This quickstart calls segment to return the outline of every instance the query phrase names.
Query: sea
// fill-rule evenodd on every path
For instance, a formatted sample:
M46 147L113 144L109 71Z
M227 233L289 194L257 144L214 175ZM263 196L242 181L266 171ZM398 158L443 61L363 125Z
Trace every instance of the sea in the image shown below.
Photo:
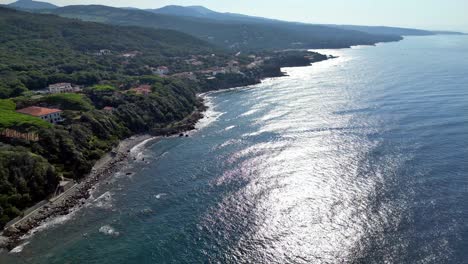
M319 52L339 58L316 63L309 67L285 68L286 77L267 79L257 85L204 94L209 109L195 131L188 136L150 140L132 150L134 157L122 171L100 183L84 207L67 216L55 219L42 226L11 252L0 253L0 263L287 263L468 263L468 36L440 36L406 37L403 41Z

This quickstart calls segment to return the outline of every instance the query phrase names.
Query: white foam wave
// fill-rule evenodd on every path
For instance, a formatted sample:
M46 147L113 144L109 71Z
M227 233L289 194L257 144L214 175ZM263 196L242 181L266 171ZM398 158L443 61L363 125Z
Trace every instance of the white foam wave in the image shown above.
M31 242L28 242L30 241L26 242L22 244L19 245L11 250L10 253L18 253L22 252L22 251L26 245L27 245Z
M238 144L242 142L242 140L238 139L231 139L229 140L228 140L225 142L219 145L217 148L223 148L231 145Z
M140 159L144 158L144 149L147 144L152 141L158 138L159 137L152 137L150 138L145 140L134 146L130 151L130 155L135 158Z
M197 130L204 128L208 126L214 122L220 117L224 114L224 113L216 111L215 106L211 99L212 98L206 95L208 94L205 94L201 97L203 97L205 101L205 105L209 108L204 112L204 117L197 122L196 126L195 126Z
M116 231L112 226L108 225L105 225L99 228L99 232L104 234L105 235L112 236L116 237L120 235L120 232Z
M45 230L64 223L72 219L76 213L79 209L78 207L76 208L71 210L69 213L65 215L61 215L53 217L43 222L38 226L34 228L20 238L22 240L28 240L32 238L35 234L41 232ZM14 253L18 253L25 249L23 248L31 242L27 241L16 247L9 252Z
M108 191L106 192L93 201L93 205L96 207L105 209L109 209L113 207L112 202L113 202L112 193Z
M161 193L153 196L157 199L161 199L162 197L168 195L165 193Z
M241 117L246 117L254 114L261 110L260 108L255 108L250 110L249 110L244 113L239 115Z

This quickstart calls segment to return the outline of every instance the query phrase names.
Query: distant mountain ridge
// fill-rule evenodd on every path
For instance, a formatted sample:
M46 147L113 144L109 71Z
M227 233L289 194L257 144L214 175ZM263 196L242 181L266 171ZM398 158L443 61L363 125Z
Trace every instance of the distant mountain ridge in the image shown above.
M356 45L372 45L379 42L400 41L401 37L397 35L380 35L319 25L265 20L267 22L243 22L231 20L227 21L222 21L215 19L184 15L161 14L140 10L118 8L96 5L87 6L83 5L68 6L50 10L44 12L81 20L119 25L126 25L175 30L183 32L212 43L218 46L235 50L250 50L303 48L301 49L316 48L344 48ZM200 11L209 12L201 7L195 7L196 12L201 15ZM179 7L171 7L164 10L169 11L179 10Z
M435 32L431 31L417 29L401 28L397 27L375 26L364 26L344 25L327 25L330 26L344 29L355 30L368 33L371 34L386 34L390 35L413 36L424 36L437 34Z
M59 7L57 6L47 2L43 2L30 0L19 0L6 6L19 9L30 10L50 9L54 9Z
M266 18L233 13L224 13L211 10L202 6L183 6L171 5L156 9L145 9L148 11L159 14L164 14L181 16L205 18L223 21L224 22L239 22L262 23L282 23L305 24L311 24L307 23L291 22ZM321 24L313 24L315 25L319 25L357 31L365 32L371 34L397 35L406 36L419 36L439 34L462 34L464 33L449 31L436 31L407 28L384 26L371 26L349 25Z
M190 6L168 5L163 7L154 9L141 9L133 7L125 7L121 9L130 10L139 10L146 11L157 14L197 18L211 19L231 23L237 23L241 22L246 23L290 23L295 24L318 25L343 29L360 31L371 34L396 35L409 36L419 36L439 34L464 34L464 33L449 31L436 31L397 27L381 26L340 25L332 24L319 24L292 22L254 16L225 12L220 12L214 11L203 6ZM33 10L42 9L54 9L59 7L50 3L30 0L19 0L6 6L16 8Z
M234 13L213 11L203 6L189 6L170 5L155 9L140 9L132 7L126 7L121 9L137 11L145 11L161 15L168 15L189 18L197 18L213 20L225 23L236 24L240 23L271 24L280 26L283 25L310 25L332 27L347 30L353 30L375 35L421 36L439 34L463 34L459 32L445 31L433 31L399 27L377 26L344 25L324 24L310 24L306 23L292 22ZM9 6L14 8L30 10L49 10L59 8L58 6L45 2L29 0L18 0L18 1L8 5Z
M28 0L20 0L10 5L19 9L26 9L36 12L54 14L64 17L123 26L132 26L176 30L193 36L221 47L236 51L245 50L309 49L322 48L345 48L356 45L371 45L381 42L400 41L402 36L413 35L432 35L442 33L423 30L389 27L358 26L344 25L323 25L284 21L232 13L225 13L217 12L201 6L183 6L171 5L156 9L148 9L144 10L131 7L119 8L100 5L74 5L62 7L55 6L47 8L39 2Z
M238 23L240 22L253 23L278 22L281 23L287 22L279 20L266 18L233 13L226 12L226 13L214 11L202 6L186 6L171 5L156 9L144 9L147 11L158 14L162 14L179 16L194 17L216 20L225 22Z

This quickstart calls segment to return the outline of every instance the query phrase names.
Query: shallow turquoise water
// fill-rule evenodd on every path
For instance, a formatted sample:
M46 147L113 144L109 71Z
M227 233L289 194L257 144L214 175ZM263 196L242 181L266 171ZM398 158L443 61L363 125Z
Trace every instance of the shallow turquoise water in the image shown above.
M344 262L435 263L468 263L468 208L466 204L468 192L468 37L464 36L410 37L401 42L323 52L338 55L339 59L318 63L310 67L285 69L291 76L267 80L260 85L211 94L208 99L211 107L199 130L187 138L171 138L151 143L135 152L139 159L96 190L86 208L77 212L64 224L52 225L32 237L20 253L0 255L0 263L340 263ZM132 176L125 176L127 171L135 172Z

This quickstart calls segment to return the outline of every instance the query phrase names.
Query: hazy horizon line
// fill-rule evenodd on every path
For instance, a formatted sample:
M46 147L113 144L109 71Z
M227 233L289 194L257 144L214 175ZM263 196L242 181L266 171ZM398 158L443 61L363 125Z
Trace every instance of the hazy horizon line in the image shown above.
M218 13L233 14L246 15L244 16L256 17L287 22L298 23L327 26L328 25L342 25L357 26L380 27L405 28L406 29L416 29L430 31L449 31L461 33L468 34L468 30L463 28L468 28L468 25L435 26L428 26L394 25L372 23L368 24L350 23L339 23L317 22L297 21L266 16L260 15L255 15L233 12L228 12L220 11L202 4L181 5L175 4L171 4L159 6L147 7L123 6L119 6L96 3L88 4L89 3L79 4L71 4L65 5L57 4L47 1L26 0L26 1L41 2L49 3L55 5L59 7L74 6L93 6L91 5L99 6L103 6L123 9L128 8L132 8L144 11L150 9L157 9L169 6L173 6L190 7L197 6L206 8L210 10ZM5 1L0 0L0 5L7 5L13 3L18 1L16 0L9 0Z

